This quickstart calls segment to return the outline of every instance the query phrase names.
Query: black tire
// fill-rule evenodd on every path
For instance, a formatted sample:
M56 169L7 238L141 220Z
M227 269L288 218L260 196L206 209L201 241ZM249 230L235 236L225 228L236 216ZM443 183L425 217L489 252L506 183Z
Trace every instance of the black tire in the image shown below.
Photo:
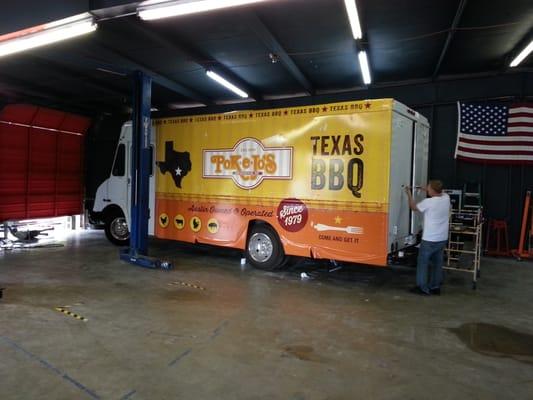
M107 218L105 224L105 233L108 240L112 243L118 246L125 246L129 244L130 234L125 218L123 214L114 213Z
M268 225L262 224L255 224L252 228L249 234L245 251L247 260L254 267L262 270L271 271L278 270L285 266L287 258L285 255L284 250L274 229Z

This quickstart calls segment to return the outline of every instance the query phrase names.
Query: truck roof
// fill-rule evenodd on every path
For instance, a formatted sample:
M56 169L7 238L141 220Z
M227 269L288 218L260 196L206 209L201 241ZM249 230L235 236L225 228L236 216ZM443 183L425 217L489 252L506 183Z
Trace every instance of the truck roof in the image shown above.
M196 118L207 118L216 121L221 115L247 115L259 117L269 115L280 112L279 117L293 113L297 113L303 110L316 109L316 116L327 115L345 114L350 111L354 113L363 112L375 112L380 111L393 110L424 125L429 125L427 118L400 102L391 98L385 98L383 99L368 99L316 104L311 104L302 106L269 108L262 108L242 110L238 110L226 112L170 116L152 119L152 124L158 124L158 121L162 121L172 119L183 120ZM124 125L124 127L131 125L131 121L127 121Z

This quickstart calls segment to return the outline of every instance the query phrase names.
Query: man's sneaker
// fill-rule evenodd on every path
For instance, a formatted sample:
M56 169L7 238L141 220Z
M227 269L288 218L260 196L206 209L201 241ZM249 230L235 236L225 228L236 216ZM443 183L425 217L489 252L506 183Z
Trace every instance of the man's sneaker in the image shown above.
M436 288L434 289L430 289L430 294L435 295L441 295L441 290L440 288Z
M429 296L430 294L426 292L425 292L417 286L413 287L414 288L409 289L409 292L416 294L425 296Z

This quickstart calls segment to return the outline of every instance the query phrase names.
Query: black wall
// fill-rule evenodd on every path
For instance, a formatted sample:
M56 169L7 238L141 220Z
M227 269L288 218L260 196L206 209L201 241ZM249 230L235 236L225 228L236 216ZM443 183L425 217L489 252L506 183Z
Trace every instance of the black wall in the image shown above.
M533 73L522 72L510 74L440 81L392 85L350 92L280 100L192 109L172 113L171 115L184 115L221 112L240 109L262 108L292 106L371 98L394 98L418 111L427 117L431 125L430 144L430 178L442 179L447 187L462 189L463 184L469 182L477 182L482 184L482 193L486 216L494 218L507 218L510 229L512 246L517 247L525 190L533 190L533 166L497 166L460 162L453 158L455 148L457 131L457 100L499 100L507 102L521 101L533 101ZM101 121L101 128L94 129L89 137L88 156L88 172L90 176L89 182L88 195L93 196L100 179L104 180L109 171L113 151L106 148L116 142L119 133L116 125L125 119L118 117ZM170 115L158 113L154 117Z
M457 100L470 100L499 99L506 102L533 101L533 74L519 74L496 77L443 83L434 86L434 98L429 105L414 107L427 117L431 124L430 163L429 169L431 177L441 179L446 183L447 187L461 189L465 183L474 182L481 183L485 217L490 218L506 218L510 229L511 247L517 247L525 194L526 190L533 190L533 166L492 165L471 163L456 161L453 157L455 148L457 131Z

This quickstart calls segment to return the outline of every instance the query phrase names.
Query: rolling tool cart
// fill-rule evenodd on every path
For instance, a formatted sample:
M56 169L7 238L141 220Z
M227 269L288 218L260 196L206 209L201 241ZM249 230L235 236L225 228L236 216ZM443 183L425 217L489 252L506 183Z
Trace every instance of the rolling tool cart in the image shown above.
M447 260L444 269L452 271L458 271L472 274L472 288L477 289L477 281L480 276L480 264L482 244L482 227L483 221L481 208L474 209L452 210L450 218L450 224L448 244L446 250Z

